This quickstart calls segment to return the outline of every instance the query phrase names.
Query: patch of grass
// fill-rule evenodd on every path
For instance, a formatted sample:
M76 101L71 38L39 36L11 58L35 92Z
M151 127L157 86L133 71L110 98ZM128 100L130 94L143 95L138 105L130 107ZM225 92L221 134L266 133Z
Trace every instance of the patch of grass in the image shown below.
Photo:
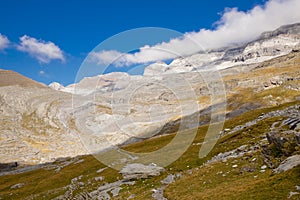
M59 171L43 169L34 170L29 172L13 175L2 176L0 180L0 197L7 199L24 199L34 194L36 199L51 199L51 194L47 193L47 191L54 191L61 188L61 192L67 190L62 188L70 184L72 179L81 175L83 175L82 181L86 181L90 178L93 178L101 175L96 173L98 169L106 167L102 164L92 156L83 156L84 162L76 164L71 164L63 168ZM109 168L103 172L106 178L105 179L106 182L111 182L116 181L119 175L117 171ZM25 183L24 187L16 189L12 189L9 187L19 183Z
M272 174L271 170L262 173L257 170L254 172L240 173L240 167L233 169L229 160L229 163L218 163L214 164L210 167L206 167L202 168L197 172L191 175L187 175L175 183L167 187L165 193L167 198L176 200L177 199L185 199L189 200L200 199L287 199L290 191L295 191L295 186L300 184L300 166L288 171L288 172L277 175ZM242 167L243 161L239 160L235 163ZM262 163L260 162L255 165L258 169ZM298 199L300 195L297 195L290 199ZM218 172L222 172L222 174L218 174ZM227 176L223 176L224 173Z

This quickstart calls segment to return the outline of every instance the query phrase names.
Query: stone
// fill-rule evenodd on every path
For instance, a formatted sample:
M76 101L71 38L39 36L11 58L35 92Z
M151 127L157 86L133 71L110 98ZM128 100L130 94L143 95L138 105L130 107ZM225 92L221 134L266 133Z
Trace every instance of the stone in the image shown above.
M119 193L122 188L121 187L117 187L113 189L112 188L111 192L113 196L114 197L118 196Z
M262 168L260 169L264 170L268 167L265 165L264 165L260 167Z
M125 180L138 179L142 178L146 178L155 176L159 176L161 172L165 171L163 167L156 166L152 165L145 165L138 163L134 163L132 164L128 164L124 166L120 172Z
M101 192L97 195L98 197L98 199L105 200L110 200L111 198L109 194L108 195L107 191L103 191Z
M104 170L108 168L106 167L104 168L102 168L96 171L96 173L100 173L104 171Z
M292 156L291 156L286 159L275 169L274 170L275 173L281 173L291 169L299 165L300 165L300 155L294 155Z
M104 177L100 176L99 177L95 177L94 180L97 181L103 181L104 179Z
M249 166L243 166L240 171L243 172L254 172L255 171L255 167Z
M84 199L96 199L107 200L111 199L111 196L108 194L111 193L112 195L112 197L114 197L118 196L119 193L122 188L120 187L123 185L133 185L136 183L133 181L127 181L121 180L123 181L118 181L111 183L106 184L98 187L96 190L89 192L86 196L90 197Z
M169 175L165 178L166 179L161 180L161 183L165 185L167 185L173 183L175 180L175 175L171 174Z
M163 192L164 188L159 188L157 189L153 189L152 192L153 192L152 197L156 200L166 200L168 199L163 196Z
M131 194L127 199L134 199L135 198L135 194Z
M295 148L298 144L299 146L298 136L298 132L291 130L287 131L275 131L269 132L266 134L269 144L274 144L277 149L281 151L284 155L288 156L292 154L296 149Z
M15 189L23 187L25 184L23 183L20 183L16 184L10 187L11 189Z
M292 196L297 195L300 193L298 192L292 192L292 190L289 194L288 198L289 200Z

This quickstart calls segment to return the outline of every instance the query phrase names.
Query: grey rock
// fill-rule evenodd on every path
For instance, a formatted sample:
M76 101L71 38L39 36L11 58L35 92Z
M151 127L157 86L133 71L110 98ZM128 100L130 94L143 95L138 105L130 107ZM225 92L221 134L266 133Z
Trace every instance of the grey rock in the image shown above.
M122 180L124 181L118 181L111 183L106 184L99 187L95 190L91 192L87 193L81 193L85 196L86 196L90 197L86 199L95 199L107 200L111 199L110 192L112 195L112 197L114 197L118 196L119 192L122 188L121 186L124 185L133 185L136 183L133 181L126 181Z
M152 197L156 200L166 200L168 199L163 196L164 187L161 187L157 189L153 189L152 192L153 192Z
M120 172L125 180L137 179L142 178L146 178L160 175L161 172L165 171L164 168L158 166L150 165L145 165L138 163L135 163L131 164L126 164Z
M97 181L103 181L104 179L104 177L100 176L99 177L95 177L94 180Z
M15 189L23 187L25 184L23 183L20 183L16 184L10 187L11 189Z
M97 198L100 200L110 200L111 198L107 191L103 191L99 193L98 192Z
M212 158L213 159L208 160L207 163L217 162L218 161L222 161L224 162L228 160L228 159L241 157L242 156L246 154L248 152L253 152L258 150L254 148L254 146L249 147L251 148L246 148L249 146L245 145L243 145L235 149L227 152L221 153L220 153Z
M96 171L96 173L100 173L104 171L104 170L108 168L106 167L104 168L102 168Z
M267 167L268 166L264 165L262 166L261 167L262 171L263 170L267 169Z
M300 155L294 155L289 157L285 160L275 169L274 170L275 173L281 173L291 169L299 165L300 165Z
M161 180L161 183L165 185L167 185L173 183L175 180L175 175L171 174L169 175L165 178L166 179Z
M113 196L114 197L118 196L119 193L122 188L121 187L117 187L113 189L112 188L111 192Z
M276 148L286 155L288 156L292 154L295 150L296 145L300 145L299 140L299 133L295 131L291 130L288 131L273 131L266 133L267 139L269 143L270 144L274 144Z
M135 194L131 194L127 199L131 199L135 198Z
M292 196L297 195L300 193L298 192L292 192L292 190L289 194L288 198L289 200Z

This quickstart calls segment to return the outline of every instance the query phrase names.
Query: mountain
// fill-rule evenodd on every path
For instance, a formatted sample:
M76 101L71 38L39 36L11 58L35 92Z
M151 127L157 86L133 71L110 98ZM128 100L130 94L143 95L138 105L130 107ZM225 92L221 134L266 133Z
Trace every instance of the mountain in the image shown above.
M53 83L48 87L11 71L0 70L0 118L1 122L0 139L0 199L178 199L274 199L299 198L300 140L299 134L300 126L300 77L299 24L282 26L275 31L264 33L255 41L239 46L228 47L173 60L170 64L159 62L151 64L146 68L143 76L132 76L126 73L113 73L84 78L79 82L65 87L58 83Z
M53 83L49 84L49 87L55 90L60 91L64 90L66 88L64 86L57 82L52 82Z
M195 54L191 56L176 59L168 65L164 64L157 72L157 66L163 65L160 62L146 67L144 75L158 75L163 73L167 74L172 73L179 73L203 70L220 69L224 69L235 66L257 63L281 56L286 55L292 51L300 49L300 25L298 22L297 24L287 25L281 27L273 31L264 33L257 39L244 45L224 48L215 50L211 50L203 53Z
M215 105L225 105L226 100L229 105L226 111L224 106L218 107L221 119L223 114L231 117L255 107L262 107L289 101L294 97L284 99L267 97L260 102L251 103L243 102L231 102L224 98L239 92L238 88L246 88L260 91L278 84L286 83L290 79L295 79L299 73L293 68L284 74L273 65L274 61L281 64L287 60L296 60L298 56L297 50L300 36L288 30L297 30L298 24L283 27L273 33L264 34L262 38L237 48L227 48L223 51L213 51L206 54L197 54L184 58L176 59L168 65L161 62L151 65L145 69L145 76L132 76L120 72L85 78L78 83L64 87L58 83L54 83L46 87L14 72L2 71L2 75L0 91L3 131L0 144L1 152L0 162L42 163L54 160L59 157L72 156L102 151L112 146L130 143L147 139L157 135L169 133L178 129L194 128L198 125L196 117L199 113L204 116L208 115ZM272 65L273 70L262 76L251 76L243 73L248 73L260 66ZM213 70L217 68L221 69L219 78ZM201 124L208 123L207 119L202 119ZM223 81L223 77L231 75L231 77ZM291 88L299 88L294 83ZM26 85L31 87L19 87ZM238 58L244 59L234 60Z
M206 157L199 158L200 149L212 141L205 138L215 139L210 135L206 135L211 118L210 114L212 110L217 109L221 104L213 105L211 101L210 93L205 83L197 81L195 73L184 74L190 81L194 80L199 91L200 123L196 130L195 138L191 141L189 136L194 133L194 129L189 129L182 135L177 134L179 117L175 117L157 131L157 136L147 135L147 124L131 130L142 132L144 137L136 138L121 146L119 150L125 157L117 157L114 149L92 155L75 156L74 150L79 148L79 142L76 147L64 141L68 138L59 138L59 134L65 134L68 130L83 134L91 128L95 130L121 116L122 112L116 107L103 106L107 97L101 96L101 101L87 101L90 95L73 95L74 104L85 103L68 110L67 104L56 107L60 112L60 117L53 121L59 124L66 121L67 128L61 132L57 128L54 132L49 125L44 133L34 133L35 137L30 137L31 132L22 136L24 141L29 138L37 141L45 136L44 144L52 143L52 148L62 155L67 155L61 150L72 152L74 156L57 159L51 162L30 166L15 162L0 164L0 196L4 199L165 199L201 199L205 198L218 199L299 199L300 141L300 91L299 82L300 52L292 52L287 55L278 57L261 63L239 66L221 70L222 77L226 90L226 120L224 126L217 136L217 142ZM128 119L133 119L135 112L139 113L140 118L145 117L145 107L150 107L159 104L158 108L153 108L153 119L157 119L156 112L161 113L164 108L173 103L175 97L164 92L162 96L156 96L156 91L160 93L161 88L155 86L153 82L162 81L151 78L153 83L146 82L141 92L134 96L134 106L141 105L138 110L131 110L130 114L125 115ZM14 161L18 159L17 155L26 155L27 150L32 159L40 155L47 159L46 154L40 153L30 155L30 149L23 149L20 143L14 143L12 149L9 145L2 154ZM71 95L64 92L58 92L52 89L37 91L41 96L36 96L32 99L42 98L39 102L50 102L53 96L60 97L62 102L68 102ZM181 146L181 143L192 142L183 154L174 162L163 168L159 166L174 155ZM32 131L36 124L44 124L41 120L53 112L55 118L57 111L50 110L41 118L20 116L19 123L31 119L36 119L27 129ZM106 134L106 139L120 144L125 139L121 134ZM7 127L7 134L14 135L20 135L21 128L15 128L17 123L10 123ZM147 155L154 152L160 152L155 159L137 154L129 158L124 150ZM95 158L111 158L115 162L108 166ZM94 133L95 140L93 144L104 145L106 141L99 141L100 134ZM167 151L159 151L172 143L174 146ZM120 163L125 166L121 170L116 170L115 166ZM110 116L115 108L120 115ZM123 124L118 124L120 129L126 130ZM1 131L1 142L6 140ZM149 100L151 91L155 98ZM169 80L174 74L170 77L164 76L165 80ZM18 94L26 91L22 87ZM33 143L34 147L38 149L37 143ZM58 156L49 151L49 155ZM129 95L119 90L120 94ZM125 105L115 99L121 106ZM186 101L183 105L193 103ZM92 97L102 94L95 93ZM88 141L81 140L85 145ZM14 90L20 86L13 86ZM0 91L7 90L7 86ZM13 142L15 138L7 140ZM191 119L186 116L187 122ZM16 155L15 159L10 155ZM176 137L180 139L174 141Z
M54 90L49 88L45 85L32 80L12 71L0 70L0 116L1 122L0 147L0 163L15 162L31 164L52 161L60 157L72 156L82 154L86 152L74 132L65 125L62 119L64 116L63 109L72 106L66 102L71 101L71 95Z

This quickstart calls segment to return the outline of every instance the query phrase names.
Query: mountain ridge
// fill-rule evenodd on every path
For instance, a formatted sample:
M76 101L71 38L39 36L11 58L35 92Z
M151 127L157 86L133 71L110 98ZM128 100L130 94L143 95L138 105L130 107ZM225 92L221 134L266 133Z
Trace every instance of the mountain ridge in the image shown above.
M204 115L208 115L212 106L210 86L215 84L214 80L209 80L214 71L204 77L197 70L193 71L196 65L189 61L187 66L178 59L179 69L189 68L188 72L179 73L175 76L171 73L163 73L159 75L131 76L125 73L115 73L86 78L83 82L70 86L67 91L60 85L56 85L59 91L54 90L47 87L38 90L33 87L20 88L15 86L15 82L0 87L0 99L3 124L3 130L0 145L2 149L0 160L7 162L41 163L55 160L60 157L91 153L108 148L112 145L118 145L142 140L165 133L175 131L181 119L202 111ZM283 55L279 53L262 62L224 61L232 64L220 69L221 76L228 96L241 92L240 89L254 90L261 93L271 88L286 84L287 91L293 94L285 99L278 97L265 97L260 102L249 104L243 101L239 102L230 102L225 114L231 113L232 116L262 106L268 106L285 102L295 98L294 92L299 89L296 83L287 80L297 81L298 72L294 66L287 63L292 62L296 63L300 52L294 51L294 45L290 45L285 52L292 52ZM208 58L206 54L192 56L198 63ZM260 66L265 72L258 75L251 72ZM220 105L227 100L217 96L215 103ZM218 66L218 55L213 54L215 58L214 62ZM214 88L219 95L223 88ZM189 124L184 125L190 127L194 123L191 119ZM31 84L36 83L20 77ZM205 123L209 116L202 119ZM288 65L287 69L279 65ZM102 144L101 149L96 144ZM13 152L10 156L7 152ZM19 145L19 149L14 147ZM285 71L286 75L281 70Z

